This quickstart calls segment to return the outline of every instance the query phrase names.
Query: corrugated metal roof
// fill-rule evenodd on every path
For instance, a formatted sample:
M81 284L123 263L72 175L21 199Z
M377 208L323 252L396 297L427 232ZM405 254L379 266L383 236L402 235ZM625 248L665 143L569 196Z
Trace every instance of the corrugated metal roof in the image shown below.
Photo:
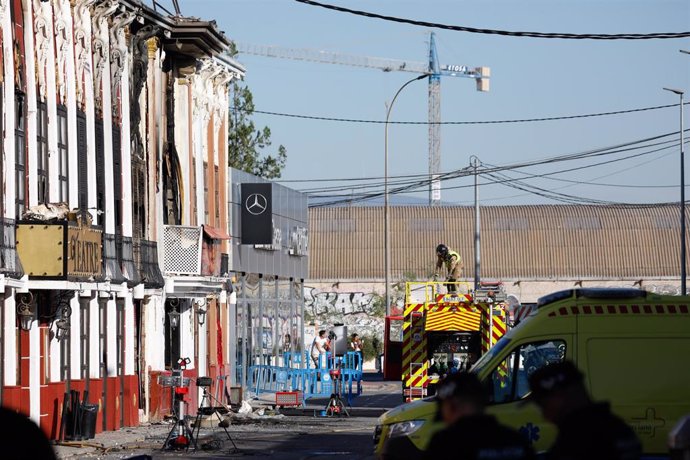
M481 278L506 279L648 278L679 276L679 208L673 205L639 206L532 205L528 206L489 206L481 208ZM383 207L310 208L310 279L382 279L384 275ZM465 277L474 277L474 207L391 207L391 275L395 280L407 275L422 280L433 274L435 261L434 248L442 242L460 253L465 263Z

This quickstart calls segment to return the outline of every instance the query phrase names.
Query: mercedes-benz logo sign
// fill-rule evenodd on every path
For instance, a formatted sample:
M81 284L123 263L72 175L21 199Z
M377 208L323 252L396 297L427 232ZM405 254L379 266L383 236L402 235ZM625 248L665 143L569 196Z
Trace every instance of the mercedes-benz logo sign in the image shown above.
M245 207L248 212L253 215L257 216L262 214L266 211L268 204L266 197L258 193L250 194L245 203Z

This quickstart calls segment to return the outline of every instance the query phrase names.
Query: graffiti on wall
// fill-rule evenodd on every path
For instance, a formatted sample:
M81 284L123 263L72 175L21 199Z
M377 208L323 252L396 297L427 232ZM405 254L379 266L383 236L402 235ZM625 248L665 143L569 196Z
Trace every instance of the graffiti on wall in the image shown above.
M348 326L348 332L356 332L361 335L382 335L384 325L385 307L382 297L374 293L354 292L323 291L316 288L305 287L305 319L307 323L313 322L320 325L331 325L337 323L341 323Z

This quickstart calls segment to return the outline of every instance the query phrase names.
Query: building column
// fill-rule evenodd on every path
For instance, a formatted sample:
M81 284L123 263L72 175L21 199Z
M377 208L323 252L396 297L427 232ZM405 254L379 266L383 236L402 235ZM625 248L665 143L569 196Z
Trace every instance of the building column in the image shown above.
M17 337L18 331L16 317L16 304L14 294L14 290L8 289L6 292L3 307L3 320L4 320L2 337L4 341L3 347L4 355L4 364L3 375L4 381L0 383L6 386L14 386L18 385L18 374L17 370L18 364L18 356Z
M34 13L33 15L32 1L23 1L24 25L25 55L26 83L26 99L27 117L26 132L27 154L27 173L29 185L27 200L27 208L36 205L38 199L37 186L37 171L35 166L37 163L37 122L36 118L37 104L37 81L35 71L37 64L35 56Z
M227 310L227 319L226 323L227 333L227 341L224 345L228 364L228 370L230 377L230 384L234 386L238 385L237 376L237 368L238 364L237 359L237 349L239 345L237 330L237 296L236 292L233 292L228 295Z
M41 379L41 339L40 335L41 333L38 321L33 320L31 330L27 332L29 340L29 352L28 356L29 374L28 379L29 399L29 416L35 423L40 425L40 411L41 393L40 389L42 384Z
M100 378L101 361L100 332L100 300L97 292L96 295L92 297L89 303L89 355L89 378L96 379Z
M135 343L135 331L136 327L135 323L134 306L131 292L125 296L124 315L124 336L125 354L124 371L125 375L135 375L135 359L136 351L134 347Z
M210 317L209 312L206 316L206 320L203 325L201 324L198 325L198 376L208 376L208 335L209 331L213 331L213 328L209 328L208 321ZM196 321L196 314L193 307L191 312L192 322ZM199 302L205 302L207 299L198 299ZM209 308L207 306L203 308Z
M81 330L81 324L82 320L81 315L81 305L78 291L75 296L70 301L70 305L72 312L69 320L70 322L70 328L68 340L70 341L70 356L66 358L70 360L70 373L71 379L81 379L82 353Z
M179 344L180 350L180 358L189 358L191 362L187 369L193 369L197 367L197 363L194 362L195 343L193 315L192 307L193 299L185 298L181 299L179 307L180 311L180 320L179 324L180 332L180 339Z

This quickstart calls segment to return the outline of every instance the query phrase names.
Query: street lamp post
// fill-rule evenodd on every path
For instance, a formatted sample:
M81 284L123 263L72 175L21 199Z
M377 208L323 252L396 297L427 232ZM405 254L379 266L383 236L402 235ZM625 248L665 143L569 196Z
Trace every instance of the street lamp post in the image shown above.
M395 94L387 110L385 125L384 156L384 245L385 259L384 263L385 279L385 288L386 316L390 315L390 268L391 262L390 258L389 215L388 171L388 132L389 120L392 108L398 96L404 88L415 81L420 80L427 77L429 75L423 74L408 81L401 86Z
M681 262L681 295L686 295L686 231L685 208L685 184L684 161L684 124L683 117L684 91L678 89L668 88L663 88L664 90L669 91L678 95L680 102L679 106L680 128L679 132L680 138L680 213L681 225L680 246L681 252L680 256Z

